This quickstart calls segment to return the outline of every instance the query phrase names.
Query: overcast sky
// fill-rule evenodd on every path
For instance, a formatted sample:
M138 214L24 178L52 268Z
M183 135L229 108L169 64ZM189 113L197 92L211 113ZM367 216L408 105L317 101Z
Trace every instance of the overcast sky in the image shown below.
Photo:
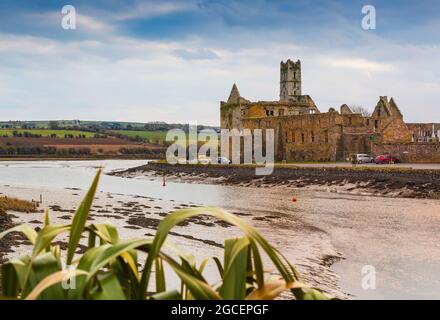
M261 0L235 1L218 0L170 1L102 0L98 1L2 0L0 4L0 120L80 119L87 120L155 121L180 122L194 121L205 124L219 125L219 101L227 99L233 83L237 83L241 95L250 100L279 100L279 62L288 58L302 60L303 93L311 95L322 112L342 104L360 105L372 110L381 94L394 97L408 122L440 122L440 1L366 1L302 1L265 1ZM61 26L61 8L67 4L73 4L77 12L76 30L64 30ZM377 30L362 30L362 7L366 4L375 5L377 17Z

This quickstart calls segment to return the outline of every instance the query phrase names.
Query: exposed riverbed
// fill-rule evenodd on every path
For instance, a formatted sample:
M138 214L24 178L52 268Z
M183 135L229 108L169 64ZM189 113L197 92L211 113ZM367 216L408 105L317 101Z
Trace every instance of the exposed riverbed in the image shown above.
M190 184L179 181L167 181L166 187L162 187L162 179L150 176L128 178L103 175L94 210L91 217L94 221L108 221L119 226L125 239L153 234L159 220L170 211L183 207L209 205L220 206L238 214L260 230L274 245L280 248L298 267L308 282L339 296L357 298L440 298L440 272L437 267L440 259L440 245L437 240L440 223L440 201L428 199L408 199L359 195L349 195L319 190L281 186L265 187L203 184L203 180ZM117 160L113 161L0 162L0 193L27 199L38 199L41 193L44 207L52 207L51 217L62 224L70 217L90 182L97 167L104 165L106 172L137 166L145 162ZM240 235L239 231L213 220L199 219L177 228L170 239L185 251L196 253L196 257L219 255L224 238ZM372 265L377 269L377 290L363 290L361 286L361 270L364 265ZM38 226L43 219L42 214L14 214L14 222L26 221ZM6 255L11 256L23 253L28 248L23 244ZM292 203L292 197L298 200Z

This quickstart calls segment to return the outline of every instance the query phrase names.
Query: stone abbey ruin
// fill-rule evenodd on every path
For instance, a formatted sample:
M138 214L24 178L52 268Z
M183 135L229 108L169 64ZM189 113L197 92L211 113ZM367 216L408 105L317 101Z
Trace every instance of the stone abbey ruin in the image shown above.
M349 158L352 154L361 153L366 153L374 155L385 154L391 154L398 157L404 162L440 162L440 123L405 123L402 114L393 98L381 96L371 116L367 116L354 112L344 103L338 111L331 107L327 112L321 112L310 96L302 94L301 77L301 61L294 62L290 59L280 64L280 101L264 101L252 102L242 97L234 83L227 102L222 101L220 108L222 129L264 129L274 129L275 135L275 160L280 161L343 161Z

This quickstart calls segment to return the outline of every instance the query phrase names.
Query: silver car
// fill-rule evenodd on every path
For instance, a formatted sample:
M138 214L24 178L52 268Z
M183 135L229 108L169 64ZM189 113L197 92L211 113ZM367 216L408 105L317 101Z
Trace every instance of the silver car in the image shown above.
M356 154L356 163L360 164L367 163L373 163L375 159L369 155L367 154Z
M222 157L218 157L218 164L230 164L231 162L228 158L221 156Z

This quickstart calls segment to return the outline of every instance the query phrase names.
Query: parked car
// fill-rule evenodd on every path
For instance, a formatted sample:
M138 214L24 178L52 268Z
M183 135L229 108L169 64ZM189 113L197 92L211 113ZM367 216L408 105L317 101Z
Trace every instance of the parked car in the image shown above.
M367 154L357 154L356 153L355 158L356 163L360 164L367 163L373 163L375 159L371 156Z
M217 163L220 164L230 164L231 162L228 158L221 156L223 157L218 157L218 159Z
M199 163L202 164L229 164L232 162L227 158L222 156L217 158L217 161L211 161L213 160L209 157L203 156L199 156L198 159Z
M401 161L397 158L393 156L389 155L381 155L377 157L376 156L375 163L378 164L385 164L400 163Z

